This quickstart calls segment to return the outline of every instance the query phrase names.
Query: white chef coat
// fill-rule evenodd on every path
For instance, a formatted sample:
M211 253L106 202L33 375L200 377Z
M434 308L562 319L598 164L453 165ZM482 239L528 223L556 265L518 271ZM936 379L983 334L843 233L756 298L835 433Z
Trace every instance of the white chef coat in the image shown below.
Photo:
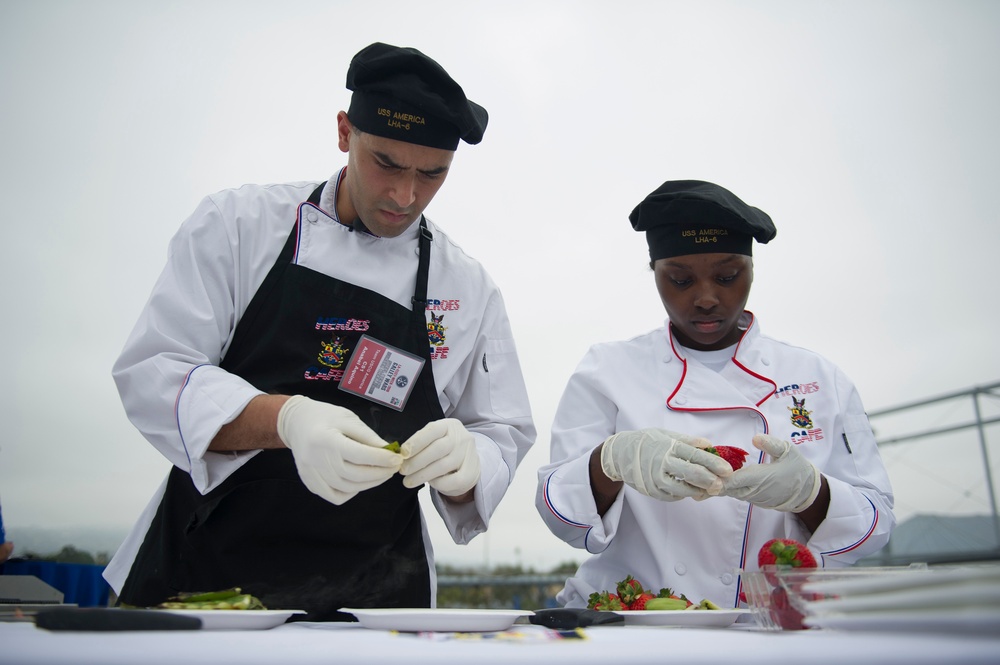
M592 591L614 590L616 583L630 574L655 592L666 586L696 602L706 598L724 607L737 606L740 586L739 568L755 569L759 548L772 537L793 538L808 545L822 567L846 566L884 546L895 523L891 486L857 390L843 372L816 353L763 336L752 314L746 311L740 327L747 327L730 360L720 372L708 368L692 357L664 327L626 341L597 344L588 351L569 381L553 421L550 464L539 468L536 506L551 531L564 541L591 554L556 598L562 605L584 608ZM590 453L612 433L647 428L659 428L706 437L715 444L741 447L750 452L747 464L763 462L763 455L750 444L754 434L765 433L789 441L826 476L831 491L827 517L811 535L793 514L755 507L730 497L662 502L625 486L603 518L597 512L589 480ZM797 425L791 421L798 406Z
M232 421L260 391L244 380L219 368L241 316L275 261L296 220L298 206L308 198L319 182L266 185L248 185L206 197L170 242L167 263L114 368L113 375L130 421L172 464L190 473L197 490L207 494L257 452L210 453L207 447L222 426ZM483 267L456 245L439 227L427 220L433 236L426 307L444 327L444 342L432 350L431 366L443 413L464 423L475 439L482 469L473 504L446 502L432 489L432 500L456 543L465 543L484 530L536 435L525 386L502 295ZM320 211L306 208L295 263L376 292L410 309L418 262L418 223L396 238L375 237L339 223L336 217L336 190L342 170L327 182L320 199ZM116 591L120 590L163 493L162 485L105 571L105 576ZM433 551L424 525L424 540L433 581Z

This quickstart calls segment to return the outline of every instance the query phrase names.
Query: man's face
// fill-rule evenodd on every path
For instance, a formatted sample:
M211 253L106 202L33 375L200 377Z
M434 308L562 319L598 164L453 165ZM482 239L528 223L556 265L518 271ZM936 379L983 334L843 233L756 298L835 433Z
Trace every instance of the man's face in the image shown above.
M453 151L423 146L354 131L344 112L338 114L338 136L340 149L348 154L348 166L337 203L337 212L341 222L350 224L358 217L373 234L383 237L394 237L399 235L418 219L444 182L454 156Z
M654 263L656 285L676 336L682 345L696 350L715 350L725 348L737 342L742 334L737 325L748 299L753 277L753 266L751 257L738 254L706 253L659 259Z

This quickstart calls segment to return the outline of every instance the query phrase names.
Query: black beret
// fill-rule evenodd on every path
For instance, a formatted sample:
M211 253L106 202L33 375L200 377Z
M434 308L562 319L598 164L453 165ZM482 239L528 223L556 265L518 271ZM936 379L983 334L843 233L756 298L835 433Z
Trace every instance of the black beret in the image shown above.
M629 218L634 230L645 232L651 260L689 254L716 252L752 255L752 242L755 239L764 245L776 236L776 229L770 217L759 209L748 205L728 190L712 183L694 180L666 181L634 208Z
M488 114L484 108L467 99L463 90L438 63L414 48L398 47L382 43L374 43L358 52L352 60L347 73L347 88L353 91L348 117L353 125L362 131L384 137L436 148L455 150L460 139L470 144L481 142L488 120Z

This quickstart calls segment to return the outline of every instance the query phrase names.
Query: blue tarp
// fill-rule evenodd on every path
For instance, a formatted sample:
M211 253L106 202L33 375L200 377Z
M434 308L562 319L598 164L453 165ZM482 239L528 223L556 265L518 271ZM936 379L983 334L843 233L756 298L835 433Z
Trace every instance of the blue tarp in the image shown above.
M110 588L102 576L105 566L95 565L60 563L22 559L12 559L0 566L0 572L5 575L33 575L64 594L63 603L75 604L81 607L104 606L108 604Z

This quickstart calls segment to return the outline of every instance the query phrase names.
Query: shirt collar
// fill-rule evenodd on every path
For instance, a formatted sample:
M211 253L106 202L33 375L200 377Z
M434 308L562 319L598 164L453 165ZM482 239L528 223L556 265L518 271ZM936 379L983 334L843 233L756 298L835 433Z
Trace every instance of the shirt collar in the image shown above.
M328 215L338 222L351 228L351 224L345 224L338 216L336 208L337 195L348 167L344 166L326 182L320 196L320 208ZM416 238L419 232L419 226L420 218L412 224L399 236L389 240L402 240L406 241Z

